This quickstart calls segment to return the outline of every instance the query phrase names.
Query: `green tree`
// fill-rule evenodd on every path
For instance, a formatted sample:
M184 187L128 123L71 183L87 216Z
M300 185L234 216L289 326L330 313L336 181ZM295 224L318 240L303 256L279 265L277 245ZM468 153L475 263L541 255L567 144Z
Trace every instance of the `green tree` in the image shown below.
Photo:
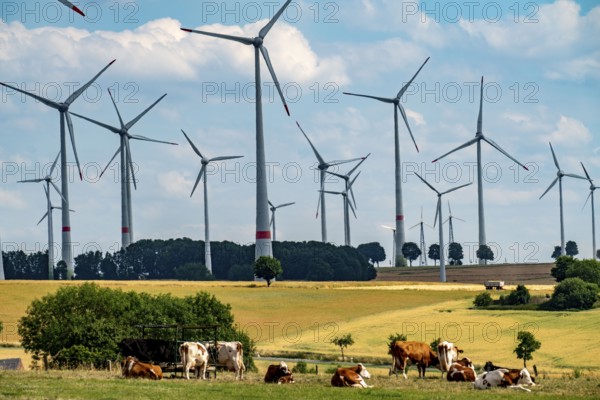
M440 249L439 244L433 244L429 247L428 254L428 258L434 260L434 265L438 265L436 263L440 258Z
M586 282L579 278L567 278L558 284L555 288L551 298L546 305L549 308L555 310L566 310L571 309L584 310L591 309L596 301L598 300L598 286L592 283Z
M566 255L570 256L574 256L578 254L579 254L578 247L575 241L567 241L565 248L565 251Z
M459 243L454 242L449 244L448 253L448 257L453 265L462 265L462 261L464 258L463 249L461 244Z
M486 245L480 245L476 253L477 258L489 261L492 261L494 258L494 254L490 247Z
M531 297L529 292L527 288L523 285L518 285L516 289L510 292L509 295L503 298L503 304L510 305L521 305L528 304Z
M553 252L551 256L552 258L556 259L561 256L561 246L554 246L554 248Z
M526 362L533 359L532 354L541 347L541 342L539 342L531 332L525 331L520 331L517 336L517 340L519 341L517 347L512 351L517 354L517 359L523 359L524 364L524 368L526 368Z
M598 249L596 250L596 254L595 256L596 258L600 258L600 249Z
M203 281L214 280L214 278L203 264L197 263L187 263L175 268L175 278L179 280L186 281Z
M486 307L492 304L492 299L491 295L487 292L482 292L475 297L473 304L477 307Z
M416 243L412 242L405 242L403 246L402 247L402 253L407 260L408 258L411 268L412 266L412 262L418 258L421 254L421 251Z
M555 278L557 282L560 282L566 278L566 272L569 268L576 260L571 256L558 256L555 262L555 266L551 270L551 275Z
M67 266L65 261L62 260L57 263L55 268L54 273L55 280L66 280L67 278Z
M336 345L340 348L342 356L342 361L345 361L344 350L346 348L354 344L354 341L350 333L339 337L337 336L332 339L331 338L331 343Z
M74 259L75 263L74 270L75 274L75 278L79 280L95 280L101 278L101 271L100 267L103 259L102 253L98 251L90 251L90 252L78 255Z
M575 277L580 278L584 281L588 282L593 283L600 286L600 262L596 260L590 259L584 260L575 260L567 269L565 273L565 278L573 278Z
M278 260L272 257L266 256L260 256L256 261L254 265L254 273L256 277L263 279L267 282L268 287L270 287L271 281L276 278L283 273L283 268L282 270L281 264Z
M385 251L383 247L377 242L371 242L369 243L361 244L355 249L360 253L373 265L376 263L379 268L379 262L384 261L386 257Z

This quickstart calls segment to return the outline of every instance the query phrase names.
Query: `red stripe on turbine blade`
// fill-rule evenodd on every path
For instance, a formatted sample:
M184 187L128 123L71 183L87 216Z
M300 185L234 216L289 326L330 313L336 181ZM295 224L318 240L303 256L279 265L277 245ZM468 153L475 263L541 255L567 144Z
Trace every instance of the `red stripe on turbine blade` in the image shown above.
M75 6L72 7L73 11L74 11L81 15L81 16L85 17L85 15L80 9Z
M122 227L122 233L129 233L129 228L127 227Z
M523 166L524 169L528 171L530 170L525 166Z
M291 116L289 109L287 105L288 104L284 104L284 107L286 111L288 116Z
M397 221L404 221L404 215L397 215L396 218Z
M112 60L109 64L109 66L113 64L116 60L115 58L114 60Z
M438 161L438 159L436 159L431 162L434 163Z
M271 239L271 231L257 231L256 234L256 239Z
M191 32L193 31L191 29L185 28L179 28L183 31L192 33Z
M62 228L62 232L69 232L71 231L71 227L69 226L63 226Z

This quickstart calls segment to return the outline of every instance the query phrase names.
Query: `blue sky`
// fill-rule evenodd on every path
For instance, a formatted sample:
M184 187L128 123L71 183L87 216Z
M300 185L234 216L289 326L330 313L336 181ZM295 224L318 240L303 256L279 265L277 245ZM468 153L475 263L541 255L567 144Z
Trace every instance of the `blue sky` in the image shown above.
M286 117L263 64L266 155L272 172L268 195L274 203L297 202L277 212L278 240L320 240L320 223L315 217L318 190L314 155L294 123L298 120L326 160L349 158L372 153L354 187L358 205L357 218L351 221L353 245L378 240L391 255L391 234L380 226L394 222L393 147L393 116L391 106L341 94L345 91L392 97L427 57L431 58L403 99L420 152L415 150L403 125L400 134L405 214L408 227L418 223L422 206L425 222L432 224L436 197L412 173L417 171L442 190L474 180L475 147L467 148L433 165L430 161L475 136L479 79L485 75L484 132L532 171L516 170L514 163L485 145L483 154L486 176L484 187L487 238L501 262L548 261L554 245L560 244L557 186L541 200L537 200L556 175L547 141L552 142L563 170L582 175L581 160L593 178L600 179L599 140L600 18L600 9L593 1L483 2L414 2L354 0L294 3L264 41L289 102L292 118ZM125 121L135 116L165 92L168 96L132 129L132 133L180 143L175 147L132 141L133 158L137 168L138 189L133 195L134 238L203 237L202 190L188 197L201 164L179 130L184 129L208 156L244 155L244 159L225 162L209 172L209 204L211 215L211 239L251 243L254 236L254 124L252 48L180 32L180 26L254 37L280 3L270 2L113 1L76 2L89 16L82 19L54 1L2 2L0 29L0 80L58 99L66 98L70 88L84 83L112 59L118 60L70 110L110 124L119 122L105 90L111 87ZM47 246L47 228L35 225L46 209L42 186L18 184L17 180L34 178L47 169L59 150L58 113L36 102L3 89L0 107L0 216L0 231L4 250L36 251ZM74 254L87 250L115 251L120 241L120 188L116 165L100 180L97 176L119 144L116 136L74 117L78 153L84 167L84 182L74 179L70 185ZM591 219L589 205L582 211L589 187L585 181L564 178L566 238L577 242L582 256L591 257ZM476 189L474 185L448 196L454 215L467 221L455 223L455 239L463 244L468 259L473 259L477 234ZM332 242L343 244L342 199L327 197L328 235ZM425 231L427 246L437 241L437 230ZM340 191L343 183L330 178L326 188ZM407 230L407 240L418 242L418 229ZM60 239L59 214L55 218L55 237Z

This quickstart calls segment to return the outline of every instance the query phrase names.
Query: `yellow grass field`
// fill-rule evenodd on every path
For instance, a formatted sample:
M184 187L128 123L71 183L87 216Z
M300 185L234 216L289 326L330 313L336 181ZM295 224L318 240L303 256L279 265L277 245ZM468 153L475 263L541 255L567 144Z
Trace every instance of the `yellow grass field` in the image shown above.
M481 285L389 282L330 282L318 283L296 282L277 282L269 289L261 283L156 281L112 282L99 281L99 286L152 293L170 293L175 296L184 296L200 291L211 292L222 302L231 304L237 324L257 341L257 352L262 355L302 352L336 355L340 350L329 342L332 336L351 332L356 344L347 349L346 354L354 360L392 360L387 354L387 337L393 333L406 333L409 339L430 342L439 336L454 342L478 365L490 359L499 365L518 366L523 362L517 359L512 351L516 345L515 338L518 330L526 329L534 332L543 345L534 355L534 362L542 373L553 375L569 373L576 369L600 375L600 343L596 339L600 326L600 309L581 312L486 311L470 310L474 296L483 290ZM20 341L16 331L17 322L32 300L53 292L60 286L80 284L77 282L18 281L0 281L0 316L5 328L0 341L14 343ZM0 348L0 358L23 356L22 349ZM533 295L550 293L553 286L533 286L528 287ZM29 358L24 356L24 363L29 364Z

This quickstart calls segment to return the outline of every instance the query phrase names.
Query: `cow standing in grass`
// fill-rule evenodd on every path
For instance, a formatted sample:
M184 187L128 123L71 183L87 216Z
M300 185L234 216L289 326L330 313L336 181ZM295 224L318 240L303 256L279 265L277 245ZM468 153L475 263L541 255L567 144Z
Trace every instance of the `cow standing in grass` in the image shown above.
M206 348L203 344L196 342L185 342L180 345L179 349L180 357L185 378L189 380L189 369L192 368L198 370L198 377L204 380L206 376L206 371L208 363L208 352Z
M425 378L425 372L428 367L433 366L439 368L439 360L437 355L428 344L422 342L410 341L396 341L390 345L390 353L393 359L392 367L390 370L390 374L397 374L397 370L402 370L404 378L407 379L406 371L406 367L411 364L416 364L420 378Z

